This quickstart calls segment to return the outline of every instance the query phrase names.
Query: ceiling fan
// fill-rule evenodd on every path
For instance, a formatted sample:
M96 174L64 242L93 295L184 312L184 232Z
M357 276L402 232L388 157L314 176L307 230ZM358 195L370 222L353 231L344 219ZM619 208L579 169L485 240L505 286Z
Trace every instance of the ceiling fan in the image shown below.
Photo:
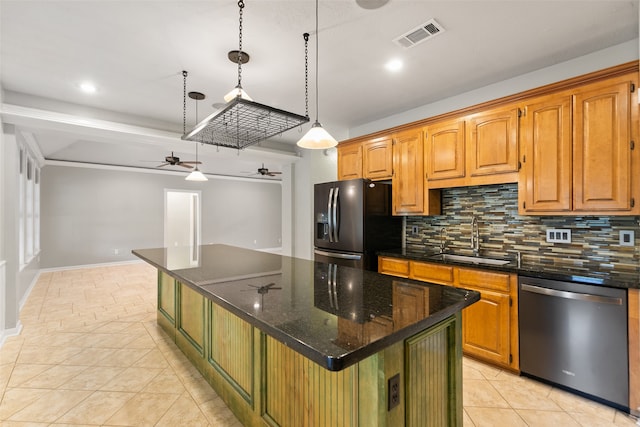
M201 161L181 161L179 157L175 156L172 151L170 156L166 156L163 163L155 167L163 167L168 165L175 166L179 166L191 169L197 164L201 164Z
M262 166L257 169L257 172L253 173L249 173L250 175L248 176L255 175L268 176L273 177L277 175L282 174L282 172L274 171L269 171L269 169L265 167L263 162Z
M264 167L264 162L261 167L257 169L257 173L263 176L275 176L280 174L283 172L276 172L278 171L270 172L269 169Z

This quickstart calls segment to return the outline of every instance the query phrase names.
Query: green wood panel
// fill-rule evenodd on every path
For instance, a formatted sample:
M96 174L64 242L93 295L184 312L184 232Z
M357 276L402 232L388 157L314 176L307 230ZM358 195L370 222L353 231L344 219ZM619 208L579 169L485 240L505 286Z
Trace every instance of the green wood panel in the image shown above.
M405 357L406 361L405 389L406 397L406 427L439 426L452 426L461 425L461 402L457 399L461 382L458 375L461 370L461 355L456 346L456 336L459 330L455 319L449 319L430 330L417 335L406 341Z
M178 282L179 292L178 298L179 302L179 312L178 316L179 320L177 325L178 329L189 341L193 345L202 353L204 348L205 301L204 297L184 284Z
M252 400L254 371L254 328L248 323L217 305L211 303L210 356L210 362L250 404Z
M284 427L321 426L342 427L358 425L358 374L357 365L338 372L329 371L273 339L266 336L265 368L263 380L264 396L264 417L269 423Z
M158 271L158 310L173 323L175 322L175 294L176 290L175 279L163 272Z

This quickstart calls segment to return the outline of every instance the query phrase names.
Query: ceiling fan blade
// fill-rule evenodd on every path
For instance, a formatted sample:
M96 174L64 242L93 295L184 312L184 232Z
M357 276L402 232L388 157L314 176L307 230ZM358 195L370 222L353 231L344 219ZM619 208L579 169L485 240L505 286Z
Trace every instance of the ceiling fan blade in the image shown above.
M180 162L175 165L180 166L188 169L192 169L194 167L189 165L182 163L184 162Z
M168 163L164 163L157 166L158 167L163 167L168 165L171 163L166 162Z
M202 164L202 162L200 161L182 161L179 163L184 164Z

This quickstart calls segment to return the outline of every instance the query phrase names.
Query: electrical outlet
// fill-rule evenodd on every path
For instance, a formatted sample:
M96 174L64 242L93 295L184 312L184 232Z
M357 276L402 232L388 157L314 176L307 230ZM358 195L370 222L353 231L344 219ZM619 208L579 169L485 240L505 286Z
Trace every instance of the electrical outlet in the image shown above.
M555 243L571 243L571 229L546 229L546 242Z
M119 253L119 249L114 249L114 255L118 255Z
M400 401L400 377L399 373L388 379L388 411L399 405Z
M418 226L414 226L416 225L412 226L411 230L411 234L415 236L418 234Z
M620 246L634 246L634 231L632 230L620 230L619 238L619 242Z

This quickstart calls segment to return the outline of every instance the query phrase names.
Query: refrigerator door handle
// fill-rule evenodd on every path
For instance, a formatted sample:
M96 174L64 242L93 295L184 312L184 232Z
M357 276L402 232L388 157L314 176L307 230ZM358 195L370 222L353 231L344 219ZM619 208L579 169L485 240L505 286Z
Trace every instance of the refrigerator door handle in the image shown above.
M327 209L328 222L329 236L329 241L333 243L333 231L332 210L332 205L334 188L332 187L329 191Z
M334 241L337 242L339 241L339 226L338 215L339 191L339 187L336 187L334 193L333 198L334 196L333 205L333 223L334 237Z
M314 251L315 254L322 255L329 257L345 259L352 260L360 260L362 257L362 255L355 254L339 253L333 252L323 251L316 249Z

